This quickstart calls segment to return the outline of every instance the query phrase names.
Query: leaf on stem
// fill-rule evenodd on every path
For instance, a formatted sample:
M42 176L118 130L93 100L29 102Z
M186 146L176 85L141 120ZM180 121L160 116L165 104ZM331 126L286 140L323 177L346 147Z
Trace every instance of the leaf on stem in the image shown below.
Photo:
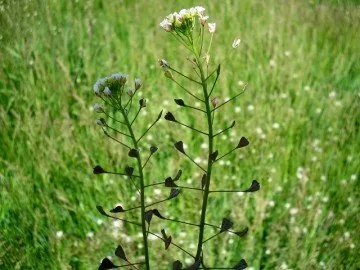
M174 145L177 150L184 154L185 154L184 146L182 141L179 141L174 144Z
M244 228L243 230L235 232L235 234L239 236L239 237L243 237L244 236L248 233L249 229L248 227Z
M100 214L104 215L105 216L110 217L105 211L102 206L96 206L96 207Z
M246 269L248 265L247 264L245 260L243 259L241 259L233 268L233 269L240 270Z
M113 269L119 267L115 265L115 263L114 265L112 261L107 258L104 258L101 263L98 269L101 270Z
M128 262L128 258L127 260L124 250L121 245L118 245L115 251L115 255L120 258Z
M164 218L157 209L152 209L154 215L159 218L161 219L165 219Z
M177 122L174 116L171 112L167 112L165 116L165 119L169 121L176 122Z
M182 174L182 170L180 168L176 175L173 179L175 181L179 180Z
M182 268L182 263L178 260L176 260L173 264L172 269L175 270L181 270Z
M93 174L99 174L106 173L106 171L100 166L98 165L94 167L93 170Z
M175 103L180 106L185 107L186 107L186 106L183 100L181 99L174 99Z
M133 148L131 149L130 150L128 153L129 158L130 157L137 158L139 154L138 150L137 150Z
M146 210L144 217L145 219L149 226L153 215L153 210L148 210L147 212Z
M158 116L155 122L156 122L161 118L163 111L162 109Z
M212 161L216 161L216 159L218 155L218 150L216 150L216 151L210 154L210 157Z
M217 72L216 70L217 74L218 77L220 74L221 69L221 65L219 64L217 68Z
M204 189L205 185L206 187L207 179L207 174L205 174L202 176L201 183L202 189Z
M161 230L161 231L163 238L163 239L165 246L165 250L167 250L171 243L172 239L172 237L171 236L167 236L167 235L164 229Z
M134 170L134 168L129 166L126 166L125 168L125 172L127 176L132 177Z
M124 212L124 210L122 206L119 205L109 211L112 213L117 213Z
M241 137L241 138L236 148L241 148L246 146L249 145L249 141L244 137Z
M223 218L221 226L220 233L223 232L227 231L233 226L233 222L230 220L226 218Z
M234 127L236 122L234 121L233 121L230 127L231 128L233 128Z
M172 188L170 192L170 194L168 198L169 200L176 197L180 194L181 190L180 189Z
M169 177L165 179L165 186L168 187L177 187L177 186L174 181L171 177Z
M260 189L260 185L258 181L257 180L253 180L251 186L246 190L242 192L255 192L259 190Z

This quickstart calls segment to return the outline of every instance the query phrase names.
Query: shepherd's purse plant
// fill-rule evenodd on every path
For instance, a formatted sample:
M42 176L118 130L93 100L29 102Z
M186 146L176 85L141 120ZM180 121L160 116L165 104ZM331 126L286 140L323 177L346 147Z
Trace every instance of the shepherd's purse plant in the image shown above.
M238 231L233 229L234 223L227 217L223 217L220 225L215 225L212 221L207 219L209 197L224 193L253 192L260 190L260 184L254 179L249 188L242 190L213 189L211 183L217 180L213 176L213 171L217 169L216 164L221 160L237 150L249 145L248 139L244 137L239 138L239 142L224 153L220 153L215 147L215 141L222 134L235 127L235 120L219 131L215 128L220 116L219 112L223 106L230 104L245 91L245 87L231 98L222 101L216 96L217 90L216 85L220 77L221 65L212 66L211 50L213 38L216 32L216 24L207 22L209 18L205 13L205 9L199 6L168 15L160 24L160 27L173 36L190 54L187 58L193 71L191 76L179 70L164 59L158 61L166 77L182 90L188 97L187 101L179 97L174 100L177 105L194 113L203 118L207 128L203 130L197 126L191 126L181 121L171 112L167 112L164 118L176 125L180 125L191 130L194 136L204 136L207 141L206 166L204 167L192 157L197 153L190 153L181 139L174 143L175 148L201 171L202 177L199 186L183 186L177 181L181 178L182 170L178 171L174 177L166 177L164 181L151 183L145 176L144 171L151 157L157 152L158 148L154 144L147 150L142 147L142 139L158 122L162 116L162 110L155 119L145 127L138 125L137 120L141 111L146 109L147 103L145 98L136 99L136 95L142 86L140 79L135 79L133 87L128 86L129 79L127 74L119 73L98 80L94 86L94 92L100 101L94 105L94 110L103 115L97 122L107 137L116 142L127 152L128 157L135 161L124 167L122 172L109 171L98 165L93 168L94 174L115 174L126 178L131 182L140 199L140 204L129 208L118 205L107 212L102 206L97 206L98 211L103 215L136 226L141 230L143 246L143 260L136 262L127 255L122 245L118 243L115 254L123 263L118 265L108 258L102 260L99 269L110 269L124 267L149 270L153 264L153 269L167 269L171 268L175 270L186 269L243 269L247 268L247 262L242 258L232 266L227 266L219 262L215 265L208 265L206 259L208 255L204 251L204 246L210 244L212 240L226 232L242 237L246 235L248 231L247 226ZM181 192L196 192L201 202L200 214L197 223L169 218L162 214L154 206L181 196ZM192 231L195 227L198 231L196 254L191 252L182 247L170 236L163 229L158 233L151 230L150 226L153 216L167 222L175 222L189 227ZM189 266L180 260L174 260L170 266L150 257L148 238L149 234L162 240L166 249L172 247L178 249L193 260ZM165 198L146 205L145 190L159 185L169 188L169 195ZM125 213L130 211L139 211L140 220L130 220L124 217ZM207 228L212 228L219 231L206 239L204 233ZM240 39L236 38L232 44L232 51L240 45Z

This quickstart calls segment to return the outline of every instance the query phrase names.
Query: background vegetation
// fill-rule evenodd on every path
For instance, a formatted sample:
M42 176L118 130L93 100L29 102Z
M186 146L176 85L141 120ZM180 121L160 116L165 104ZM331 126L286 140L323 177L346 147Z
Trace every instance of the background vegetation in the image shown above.
M117 177L92 175L92 167L99 163L105 168L124 168L126 157L122 148L105 138L95 123L96 115L90 108L93 102L92 84L100 77L119 71L141 77L144 82L143 95L149 99L149 105L142 119L154 119L161 108L172 111L190 123L201 124L195 115L189 115L174 106L173 98L186 98L182 92L163 77L156 60L164 58L179 68L186 65L186 53L157 24L171 11L196 5L205 5L211 21L217 22L217 32L214 39L213 62L224 61L223 72L216 90L220 99L232 96L247 81L248 91L233 106L223 110L217 121L219 129L235 118L237 127L218 141L217 147L221 153L233 146L241 136L247 136L251 143L249 147L232 155L215 170L214 186L247 188L253 178L262 183L262 190L254 194L215 196L211 199L209 220L218 225L224 216L230 216L238 227L248 225L251 231L244 240L227 235L212 242L207 249L208 258L215 266L231 265L241 257L246 258L251 269L359 269L359 237L360 101L360 8L357 1L303 1L287 0L197 1L38 1L19 1L0 1L0 269L94 269L103 257L111 254L118 243L122 243L131 258L141 255L141 240L135 228L105 219L96 210L97 203L110 210L117 202L127 206L137 199L130 184ZM186 171L182 179L184 185L200 186L201 174L173 149L174 141L183 139L201 162L201 150L207 145L187 130L177 129L163 119L147 140L148 144L156 144L161 150L152 162L148 177L149 183L161 180L182 168ZM160 210L168 215L195 222L199 209L198 194L185 192L179 198L164 205ZM172 248L166 253L161 242L154 240L151 245L154 269L168 269L168 261L187 258ZM190 227L159 223L181 244L191 250L195 249L196 235ZM236 36L242 39L241 45L231 59L225 58ZM167 196L168 189L154 189L153 200ZM164 266L157 265L162 259Z

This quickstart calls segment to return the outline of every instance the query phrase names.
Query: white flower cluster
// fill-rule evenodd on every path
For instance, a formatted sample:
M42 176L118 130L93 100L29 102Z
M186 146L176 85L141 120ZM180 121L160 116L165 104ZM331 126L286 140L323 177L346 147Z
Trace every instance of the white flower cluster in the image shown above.
M209 17L204 15L205 9L205 8L200 6L196 6L189 9L183 9L178 12L173 12L175 13L170 14L160 23L160 27L162 27L165 31L169 32L174 31L184 32L189 29L192 29L194 25L194 21L196 17L198 17L201 24L201 25L205 25L206 22L208 18Z
M112 93L112 89L117 89L122 86L127 82L127 75L122 73L116 73L104 78L100 78L93 86L93 90L96 95L100 95L105 94L103 95L110 96Z

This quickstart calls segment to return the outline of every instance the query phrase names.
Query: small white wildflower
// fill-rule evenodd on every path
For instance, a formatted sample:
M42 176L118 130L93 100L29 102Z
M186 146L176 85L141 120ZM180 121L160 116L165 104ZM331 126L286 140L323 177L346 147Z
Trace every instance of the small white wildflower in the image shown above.
M86 236L88 237L86 238L92 239L94 237L94 233L91 231L89 232L88 232Z
M208 23L208 29L211 34L215 33L216 29L216 23Z
M270 255L271 253L271 252L268 248L265 252L266 255Z
M351 238L350 237L350 233L349 232L345 232L344 235L345 239Z
M134 92L130 87L127 91L127 93L129 96L133 96Z
M250 106L249 104L247 108L248 110L249 111L253 111L254 109L254 107L251 103Z
M275 123L272 125L273 129L279 129L280 127L281 126L277 123Z
M103 111L102 107L99 103L95 103L93 106L93 110L98 113L104 112Z
M304 92L305 90L307 92L311 90L310 86L306 85L304 88Z
M272 199L271 202L270 200L268 204L269 206L270 207L274 207L275 205L275 203Z
M296 215L298 213L298 209L296 208L291 208L289 212L290 212L291 215Z
M56 234L56 238L61 239L62 238L64 234L63 231L57 231Z
M195 249L196 247L197 246L193 243L192 242L189 246L190 249Z
M237 38L233 41L232 45L232 49L233 47L234 49L238 47L240 45L241 41L239 38Z
M237 113L241 112L241 107L237 106L236 108L235 106L235 112Z
M113 228L121 228L122 226L122 224L120 220L114 220L112 223Z
M289 209L291 206L291 204L290 203L286 203L285 206L285 208Z
M103 220L101 219L97 219L96 222L98 225L102 225L103 224Z
M136 78L135 81L135 88L136 90L140 89L141 85L142 87L141 80L138 78Z
M322 110L321 108L318 108L314 111L318 114L321 114Z
M336 93L337 92L333 91L329 93L329 98L334 99L336 97Z
M283 262L280 267L282 270L287 270L288 268L287 264L284 262Z
M286 51L285 50L284 55L288 57L291 56L291 52L290 51Z
M103 92L106 96L110 96L111 94L111 89L110 91L109 87L105 87L104 91Z
M202 149L208 149L208 144L206 143L202 143L201 146Z
M174 29L173 28L172 23L168 20L170 19L166 18L161 22L159 23L161 24L159 24L161 28L163 28L165 31L170 32Z
M273 59L272 58L269 62L270 67L275 67L276 65L276 61Z
M186 264L190 264L193 263L193 259L191 258L186 258L185 261Z
M206 23L209 17L210 16L200 16L199 19L201 25L204 26Z
M350 178L352 182L353 181L356 181L357 177L357 175L356 174L352 174Z
M355 248L355 244L351 243L350 246L351 249L354 249Z

